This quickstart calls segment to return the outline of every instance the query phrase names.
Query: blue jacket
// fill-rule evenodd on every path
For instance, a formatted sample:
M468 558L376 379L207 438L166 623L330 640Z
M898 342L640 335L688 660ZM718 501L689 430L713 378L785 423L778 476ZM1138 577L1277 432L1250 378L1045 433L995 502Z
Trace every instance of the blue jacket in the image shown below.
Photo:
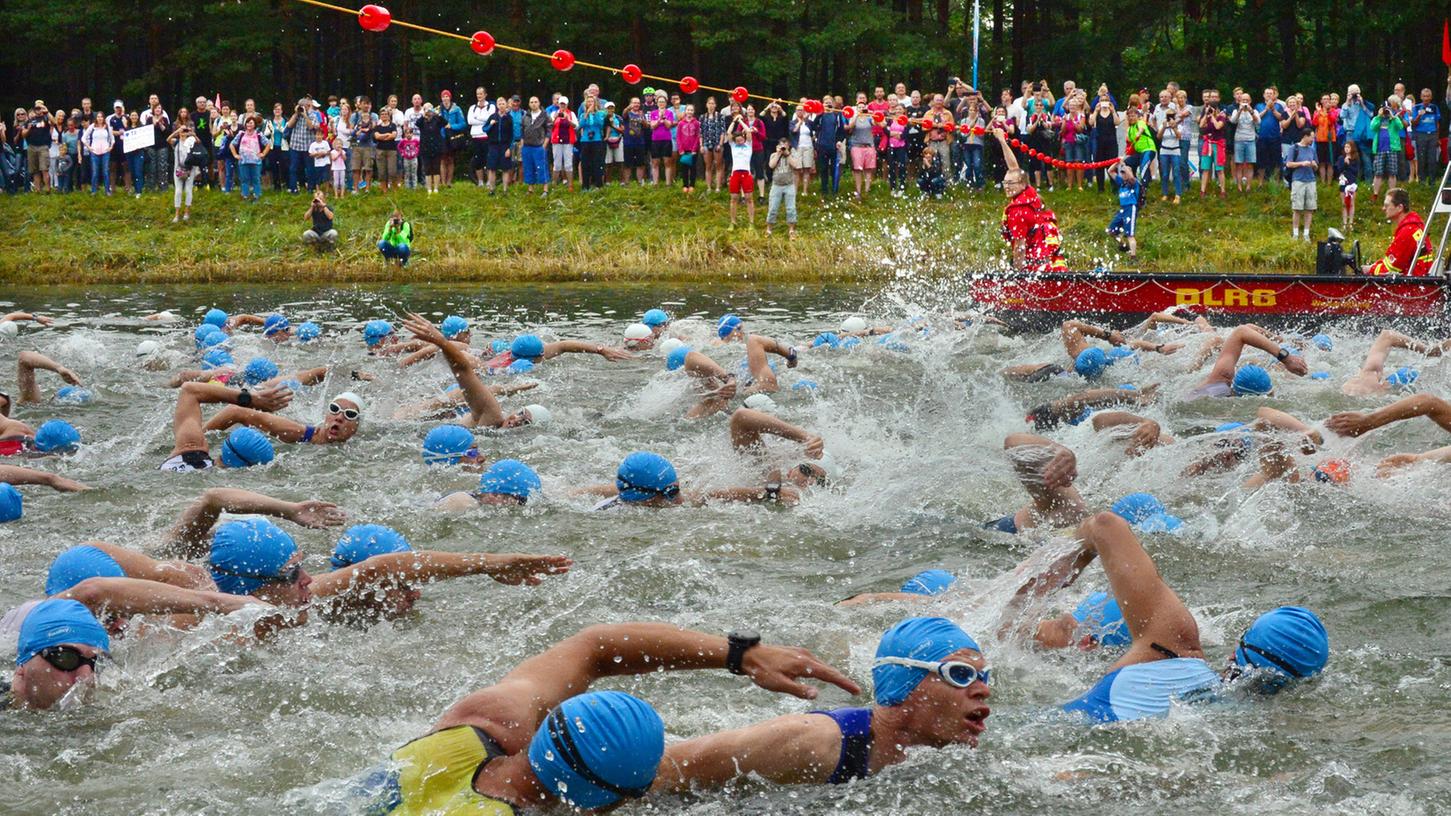
M837 142L844 141L847 136L845 117L839 112L834 111L821 114L815 120L816 144L818 149L826 149L835 150Z
M1375 115L1375 109L1362 98L1358 105L1348 100L1341 108L1341 122L1345 129L1348 137L1357 141L1369 141L1371 137L1370 121Z
M446 121L448 129L453 133L467 132L468 126L464 112L456 103L445 110L441 105L438 109L438 112Z

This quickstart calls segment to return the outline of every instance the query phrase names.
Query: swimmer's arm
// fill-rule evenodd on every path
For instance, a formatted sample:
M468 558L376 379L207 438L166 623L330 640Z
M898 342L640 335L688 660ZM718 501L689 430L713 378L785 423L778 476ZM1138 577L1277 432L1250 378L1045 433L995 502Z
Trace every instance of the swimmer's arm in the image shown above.
M1150 329L1162 324L1167 323L1181 325L1189 325L1191 321L1165 311L1152 313L1141 326L1145 329Z
M1022 613L1031 601L1040 599L1052 592L1071 586L1096 556L1090 548L1079 546L1060 556L1042 570L1025 580L1008 600L999 616L998 635L1001 639L1013 635L1027 638L1032 636L1036 621L1023 620Z
M189 589L216 591L215 582L206 568L182 561L162 561L135 550L101 541L87 541L86 544L101 550L111 557L122 569L126 577L153 581Z
M679 793L693 789L718 787L753 773L777 784L826 783L839 761L841 749L840 730L831 719L821 715L795 714L776 718L741 728L688 739L668 746L651 789L652 793Z
M50 472L18 466L6 465L0 465L0 482L8 483L12 485L34 485L47 486L59 492L80 492L91 489L86 485Z
M431 345L411 353L400 361L400 367L409 367L418 363L423 362L435 356L438 351L437 347Z
M1257 418L1253 426L1258 430L1276 429L1304 434L1307 439L1316 446L1322 445L1324 441L1321 434L1299 419L1283 411L1265 406L1261 406L1257 411Z
M901 601L917 603L924 603L932 600L932 596L908 592L868 592L855 595L837 602L835 605L841 607L849 607L870 604Z
M631 359L635 356L629 352L599 344L589 343L582 341L557 341L545 344L541 359L550 359L564 353L578 353L595 354L609 361L613 362Z
M807 446L807 453L814 458L821 458L821 439L800 427L767 413L742 407L732 413L729 424L732 443L735 448L742 449L760 444L762 434L769 434L800 443Z
M1154 343L1146 340L1136 339L1128 342L1129 347L1141 351L1153 352L1165 355L1169 355L1174 353L1184 346L1183 344L1175 342L1169 343Z
M264 432L284 442L291 443L301 443L306 432L306 428L303 424L287 418L254 409L234 405L220 410L204 427L204 431L225 431L236 425L244 425Z
M203 382L220 373L223 370L217 370L206 372L199 370L182 370L173 375L169 383L170 387L175 388L180 388L185 382Z
M409 313L402 323L422 341L430 344L441 351L465 397L475 423L495 427L503 425L505 416L498 402L479 376L474 367L475 359L463 345L448 341L434 325L421 315Z
M1243 488L1251 490L1257 489L1272 481L1284 478L1291 482L1298 482L1299 473L1293 457L1289 455L1284 445L1279 442L1272 442L1261 446L1259 453L1260 471L1246 480Z
M1402 398L1391 404L1368 413L1352 412L1337 413L1327 420L1326 425L1331 431L1344 436L1359 436L1392 423L1421 416L1425 416L1447 431L1451 431L1451 403L1431 394L1416 394Z
M326 366L322 366L312 368L299 370L293 373L292 378L297 380L301 385L308 386L316 385L326 379L330 372L330 367ZM280 379L275 382L269 380L269 385L276 385L281 383Z
M251 314L236 314L228 317L226 321L226 328L230 330L242 325L253 326L265 326L265 319L259 316Z
M1112 427L1131 425L1137 426L1128 439L1128 444L1125 451L1128 456L1136 457L1159 445L1172 443L1173 439L1162 433L1162 429L1158 422L1126 412L1101 412L1092 417L1093 427L1096 432Z
M693 504L701 505L713 502L725 502L759 504L769 504L776 503L787 506L793 506L800 502L800 492L793 487L783 485L774 499L764 487L743 487L723 488L687 493L686 500Z
M1398 469L1422 462L1431 462L1439 464L1446 464L1451 463L1451 446L1446 446L1421 453L1401 454L1394 454L1385 458L1378 464L1376 474L1378 478L1385 478Z
M43 326L49 326L53 324L53 319L36 313L19 311L9 313L0 318L0 320L6 320L16 322L32 321L38 323Z
M34 351L27 350L19 353L17 360L17 378L20 388L19 402L30 403L40 402L42 398L34 373L36 369L47 370L57 374L66 382L72 385L80 385L81 381L73 372L44 355Z
M343 525L347 518L346 514L334 504L315 500L292 502L237 488L209 488L184 511L166 537L168 545L186 558L200 558L207 554L212 529L223 512L264 515L285 519L305 527L316 529Z
M476 575L486 575L500 583L512 585L539 585L545 577L567 573L574 562L566 556L542 556L518 554L467 553L420 550L377 555L352 566L313 577L312 592L318 596L328 596L354 589L373 586L390 579L412 582L423 582Z
M487 388L496 396L508 396L537 388L541 384L538 382L526 382L504 385L491 385Z
M727 371L708 356L700 352L690 351L686 356L684 368L691 376L701 379L711 379L723 381L731 378Z
M218 592L189 589L158 582L133 578L96 577L86 579L68 590L53 597L72 599L84 605L99 617L107 613L124 615L145 614L210 612L226 614L253 604L265 604L253 597Z

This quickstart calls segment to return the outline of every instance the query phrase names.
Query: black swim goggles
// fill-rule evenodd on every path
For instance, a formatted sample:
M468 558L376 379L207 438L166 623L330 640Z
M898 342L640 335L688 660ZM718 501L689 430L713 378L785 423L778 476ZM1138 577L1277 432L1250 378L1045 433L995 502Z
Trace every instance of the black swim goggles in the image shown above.
M635 491L661 497L673 501L680 495L680 489L678 483L670 485L664 488L659 488L637 485L621 477L617 477L616 482L617 490L621 493L628 491Z
M1305 675L1283 658L1268 651L1247 642L1242 634L1238 646L1239 650L1257 655L1267 661L1290 677L1296 679L1303 679ZM1249 663L1247 656L1245 662Z
M236 577L257 580L267 583L288 584L293 584L298 581L301 573L301 564L298 563L279 573L272 575L262 575L235 571L213 565L211 569L215 572Z
M66 645L58 645L42 649L37 654L46 662L56 669L63 672L73 672L78 670L83 666L89 666L94 672L96 668L98 657L87 657L74 647Z
M957 688L966 688L980 680L985 684L990 684L990 666L980 670L968 663L960 661L925 661L902 657L884 657L876 659L874 666L896 665L929 671L950 685Z
M331 402L328 407L328 414L340 414L347 420L355 422L359 420L361 415L360 411L354 408L345 408L336 402Z
M824 468L820 468L820 472L816 471L819 466L814 466L809 463L799 463L797 467L798 472L809 479L815 484L819 486L825 486L828 482L828 477Z

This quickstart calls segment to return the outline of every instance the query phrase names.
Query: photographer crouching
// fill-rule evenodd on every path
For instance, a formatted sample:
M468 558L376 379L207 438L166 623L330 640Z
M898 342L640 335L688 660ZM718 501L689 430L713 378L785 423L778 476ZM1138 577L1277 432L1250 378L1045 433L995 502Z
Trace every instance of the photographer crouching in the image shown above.
M302 234L303 243L321 250L335 248L338 240L338 233L334 226L334 213L326 202L324 194L320 189L314 192L305 218L310 220L312 226Z
M398 260L400 269L407 265L411 254L411 242L413 238L413 230L410 222L404 219L400 211L395 209L386 224L381 238L377 246L385 261Z

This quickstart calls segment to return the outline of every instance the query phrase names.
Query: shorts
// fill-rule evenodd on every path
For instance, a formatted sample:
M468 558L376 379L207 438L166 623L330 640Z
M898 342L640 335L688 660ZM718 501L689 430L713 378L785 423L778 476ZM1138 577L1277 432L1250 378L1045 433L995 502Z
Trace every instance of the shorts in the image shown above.
M792 149L792 155L797 161L799 167L804 168L811 168L815 166L814 148L810 146L801 147L799 146Z
M1234 161L1238 164L1255 164L1257 159L1256 142L1246 141L1234 141Z
M1315 181L1297 181L1291 182L1291 205L1293 211L1315 211L1318 207L1317 186Z
M351 155L351 169L355 171L372 171L377 155L377 147L354 146Z
M1091 159L1088 142L1079 143L1075 141L1067 141L1062 143L1065 160L1071 162L1086 162Z
M874 147L870 146L852 146L850 150L851 155L852 169L860 171L873 170L876 168L876 151Z
M620 164L624 163L624 149L622 144L618 142L610 145L607 141L605 152L605 164Z
M48 171L49 167L49 146L39 147L27 145L27 166L29 176Z
M1203 140L1200 147L1200 170L1207 172L1215 169L1222 170L1225 165L1224 146L1222 142L1207 140Z
M1333 142L1325 141L1327 142L1315 142L1316 148L1317 163L1324 165L1329 165L1333 164Z
M1275 171L1280 167L1282 153L1280 142L1276 139L1258 139L1256 143L1256 169L1264 172Z
M512 169L513 163L508 155L509 145L501 143L491 143L488 147L486 159L486 169L493 171L499 171Z
M750 171L743 170L736 170L730 174L728 182L728 190L731 195L747 195L753 192L755 188L754 179Z
M1127 207L1120 207L1117 213L1113 216L1107 230L1110 235L1119 235L1130 238L1135 237L1136 233L1137 209L1136 205Z
M1394 152L1383 152L1374 154L1373 165L1373 175L1384 177L1398 177L1400 169L1402 154Z
M171 457L161 464L158 469L165 472L180 473L196 472L212 469L215 465L208 451L202 450L190 450L182 452Z
M659 140L650 142L649 151L650 157L656 159L669 158L672 153L672 143L668 140Z
M437 155L432 155L428 156L420 156L423 172L425 176L431 176L440 175L441 157Z
M642 145L624 146L624 162L626 166L631 168L644 167L648 156L648 150L646 146Z
M557 143L552 145L552 152L553 158L552 167L557 172L572 172L574 164L574 146L570 144Z

